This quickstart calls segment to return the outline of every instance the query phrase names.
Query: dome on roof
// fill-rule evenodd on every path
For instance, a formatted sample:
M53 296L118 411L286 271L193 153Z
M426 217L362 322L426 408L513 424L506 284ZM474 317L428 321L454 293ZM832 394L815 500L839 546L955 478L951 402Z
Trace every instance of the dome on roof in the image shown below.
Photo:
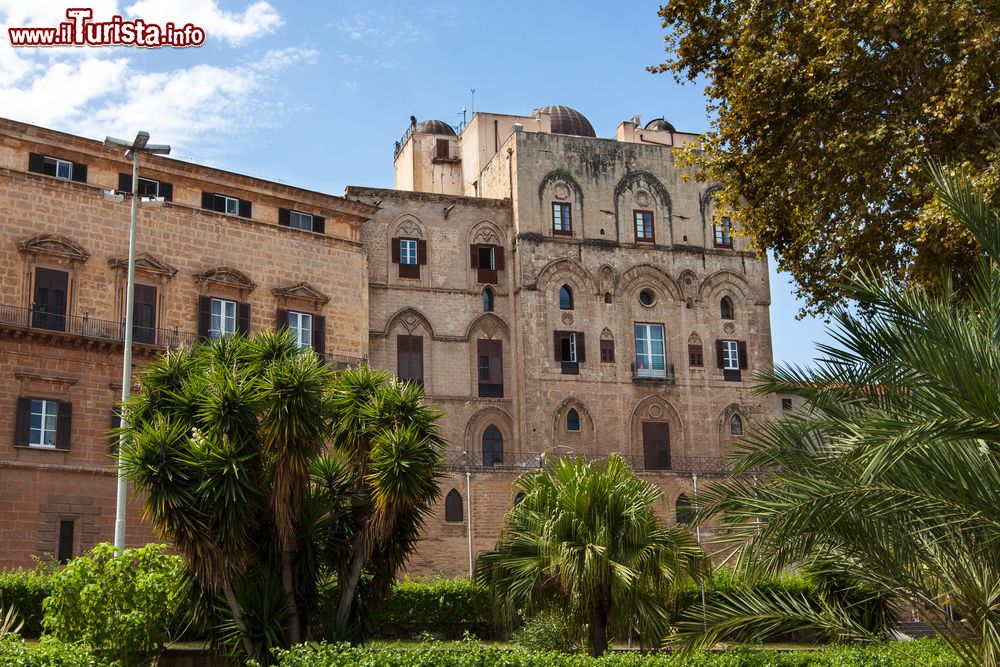
M574 109L565 106L552 105L542 107L536 111L549 113L551 117L551 133L558 134L589 137L596 137L596 133L587 118Z
M663 118L657 118L646 124L644 129L658 131L677 132L674 126Z
M440 120L425 120L415 125L414 133L433 134L455 136L455 130L448 124Z

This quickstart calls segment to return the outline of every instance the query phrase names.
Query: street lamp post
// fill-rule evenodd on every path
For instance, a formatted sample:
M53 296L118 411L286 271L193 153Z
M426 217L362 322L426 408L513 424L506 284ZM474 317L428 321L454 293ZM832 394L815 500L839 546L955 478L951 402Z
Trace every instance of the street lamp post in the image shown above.
M126 149L125 156L132 160L132 176L130 224L125 313L124 352L122 379L122 404L130 398L134 310L134 289L136 234L138 210L140 202L138 175L139 160L141 154L165 155L170 153L170 145L148 145L149 136L148 132L140 131L132 143L108 136L104 141L105 146ZM123 473L122 458L124 433L119 434L116 509L116 520L114 534L114 543L117 550L125 549L125 520L127 493L127 481ZM121 427L128 426L123 415Z

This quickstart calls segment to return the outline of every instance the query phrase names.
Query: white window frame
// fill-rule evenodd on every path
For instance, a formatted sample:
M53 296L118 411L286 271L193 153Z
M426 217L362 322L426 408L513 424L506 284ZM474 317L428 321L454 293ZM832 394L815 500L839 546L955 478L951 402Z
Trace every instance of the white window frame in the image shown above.
M223 211L225 214L239 216L239 199L225 195L216 195L223 199Z
M139 177L139 189L141 193L143 182L151 183L155 184L155 189L153 194L151 195L153 198L158 198L160 195L160 181L154 179L150 179L142 177ZM150 196L150 195L146 194L141 196Z
M637 377L666 377L665 329L663 324L647 323L635 323L634 328L635 348L636 352L635 371ZM653 350L653 343L658 341L660 348L658 353ZM653 332L659 332L659 339L653 337Z
M29 420L29 437L28 446L47 449L55 449L58 435L58 402L45 399L31 399L31 406ZM39 419L39 427L34 426L36 415Z
M562 360L562 363L577 363L577 332L569 332L568 340L569 340L569 360Z
M60 159L61 158L46 157L46 159L53 160L55 164L55 176L62 179L71 180L73 175L73 164L71 161ZM60 168L65 168L66 174L64 175L60 174Z
M226 335L232 334L236 332L237 322L237 302L227 299L211 298L211 309L209 336L213 339L218 339Z
M488 271L496 270L496 259L495 246L491 245L480 245L478 250L479 254L479 268L485 270L490 270ZM482 252L483 248L489 251L489 266L483 266L482 257L483 257Z
M399 240L400 250L400 264L407 265L417 265L418 261L418 240L410 238L402 238Z
M553 232L568 234L572 232L572 206L567 202L553 202L552 207L552 226ZM565 212L566 216L562 216L563 212Z
M291 210L289 213L289 227L310 231L312 231L314 227L314 217L312 214L304 213L299 211Z
M715 246L727 247L732 246L731 227L731 219L727 216L723 216L715 226Z
M312 347L313 314L294 311L288 311L288 328L295 336L298 347Z
M734 371L740 370L738 345L738 341L734 340L723 340L723 370Z

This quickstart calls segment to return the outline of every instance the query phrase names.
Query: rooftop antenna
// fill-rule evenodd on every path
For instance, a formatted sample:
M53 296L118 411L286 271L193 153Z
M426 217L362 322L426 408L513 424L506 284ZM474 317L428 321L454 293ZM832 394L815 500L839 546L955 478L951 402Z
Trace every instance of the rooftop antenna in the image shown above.
M467 123L467 119L466 112L467 114L467 109L464 105L462 111L463 120L462 123L463 129L466 125Z
M471 104L471 112L473 116L475 113L475 93L476 89L472 87L471 92L472 97Z

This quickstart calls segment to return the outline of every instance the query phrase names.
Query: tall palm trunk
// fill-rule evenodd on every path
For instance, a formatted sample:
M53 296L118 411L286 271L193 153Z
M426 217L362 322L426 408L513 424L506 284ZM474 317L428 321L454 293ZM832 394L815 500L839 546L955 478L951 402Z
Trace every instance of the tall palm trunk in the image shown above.
M223 582L222 587L224 595L238 630L246 653L248 657L254 657L256 648L249 634L240 606L232 589L230 581L226 578Z
M345 630L348 618L361 576L365 561L363 550L358 548L351 565L347 580L341 588L340 593L340 599L335 619L338 632L342 634Z
M607 627L608 623L608 615L607 611L603 606L599 606L591 613L591 644L594 657L598 658L601 657L608 647Z
M289 547L282 550L282 588L289 613L289 619L285 634L286 643L290 646L301 641L300 617L295 593L292 563L293 550Z

